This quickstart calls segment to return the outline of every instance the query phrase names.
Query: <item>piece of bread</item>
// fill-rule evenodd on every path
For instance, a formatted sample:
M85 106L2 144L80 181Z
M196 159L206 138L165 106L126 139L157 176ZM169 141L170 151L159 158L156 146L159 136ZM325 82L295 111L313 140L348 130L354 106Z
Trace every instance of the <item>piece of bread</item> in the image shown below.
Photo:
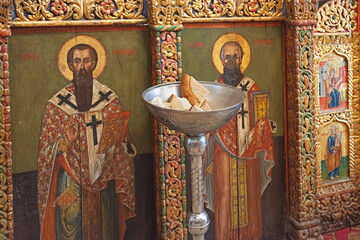
M160 97L155 97L150 103L159 107L161 107L166 108L163 101Z
M204 110L197 106L198 105L194 105L188 110L191 111L204 111Z
M202 110L207 111L211 111L211 109L209 105L206 100L205 100L201 106L200 107Z
M170 109L170 102L166 102L168 101L164 102L163 101L164 108L166 108Z
M174 95L172 97L171 95L170 107L171 109L176 110L188 111L191 107L191 105L187 99L185 98L179 98L178 96Z
M204 102L209 91L205 88L197 81L192 77L186 74L183 74L181 82L181 89L182 97L184 97L188 99L191 105L194 105L201 106Z

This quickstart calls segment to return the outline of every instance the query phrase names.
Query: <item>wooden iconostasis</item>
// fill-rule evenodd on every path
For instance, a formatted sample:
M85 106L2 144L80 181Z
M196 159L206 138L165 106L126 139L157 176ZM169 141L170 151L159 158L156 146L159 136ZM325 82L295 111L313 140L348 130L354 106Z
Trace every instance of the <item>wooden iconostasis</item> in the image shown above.
M0 186L0 236L5 239L152 239L192 239L186 227L186 214L191 208L190 168L183 144L184 136L154 121L141 98L142 91L153 85L181 80L182 74L186 73L198 80L231 84L246 92L247 98L234 120L217 132L210 134L208 149L203 158L205 208L211 220L205 239L279 239L286 236L290 239L321 239L322 234L359 224L359 149L359 64L358 1L309 1L302 3L295 1L254 0L134 1L103 0L95 1L24 0L16 1L5 0L0 2L0 102ZM241 58L240 62L224 61L229 51ZM89 86L78 86L80 77L88 78ZM225 148L233 154L224 159L220 154ZM250 159L241 162L234 156Z

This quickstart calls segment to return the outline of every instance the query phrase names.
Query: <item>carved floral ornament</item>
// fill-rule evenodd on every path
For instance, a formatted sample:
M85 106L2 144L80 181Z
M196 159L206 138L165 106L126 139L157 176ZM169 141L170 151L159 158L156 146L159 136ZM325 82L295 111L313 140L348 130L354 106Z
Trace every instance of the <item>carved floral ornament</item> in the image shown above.
M315 181L313 172L314 168L314 134L312 126L310 124L313 120L313 94L311 90L312 82L312 72L311 74L313 58L311 54L312 36L311 32L307 27L299 31L299 42L300 64L299 68L300 72L301 102L301 112L304 117L302 120L302 191L301 200L303 207L299 214L300 218L309 219L313 218L316 214L315 198Z
M164 214L163 219L163 227L164 239L182 239L187 232L183 222L186 218L186 198L184 189L186 186L185 180L184 149L181 143L181 139L183 139L183 135L174 131L162 125L158 127L161 128L159 139L163 139L160 142L161 150L163 154L160 160L164 166L161 171L161 177L165 187L161 190L164 195L163 208L162 210Z
M359 92L357 91L359 84L359 76L358 45L359 35L355 33L352 39L347 37L342 33L352 33L352 26L347 23L339 21L335 24L337 17L333 17L333 25L330 24L330 14L341 13L345 13L346 6L355 6L348 2L349 5L343 5L336 10L330 8L337 6L334 4L345 4L344 1L335 2L335 1L321 7L319 11L318 18L324 20L322 24L328 21L326 26L322 25L318 22L317 31L321 25L322 33L317 32L319 40L314 49L314 79L315 83L314 87L315 103L315 126L316 136L319 136L316 142L316 170L317 193L319 197L318 208L321 220L321 227L325 232L344 227L344 222L350 221L350 224L356 224L360 216L357 209L359 208L359 191L358 180L360 158L359 157L359 151L356 147L359 143L359 132L355 126L359 124L359 113L358 108ZM345 62L347 91L346 90L348 104L346 108L341 110L333 110L329 112L321 112L320 91L320 75L325 73L320 71L320 66L327 62L332 63L340 62ZM323 133L327 136L330 126L335 126L341 130L346 137L343 141L344 149L347 153L349 161L348 168L348 176L333 180L325 180L322 178L321 161L324 160L324 145L320 139ZM340 67L335 67L335 76L339 75ZM351 15L350 19L357 16ZM342 18L346 16L337 15ZM327 15L323 14L327 11Z
M319 34L328 33L350 33L357 29L357 22L356 20L358 15L356 10L358 5L356 0L338 0L334 1L331 1L320 8L317 13L316 18L317 23L314 29L314 32Z
M176 132L162 125L158 126L160 153L160 180L164 186L161 190L161 194L163 199L162 204L162 239L184 239L187 233L185 225L186 213L186 192L185 169L185 158L183 142L184 137L183 134ZM156 48L157 84L170 82L174 82L178 79L178 75L181 71L181 56L178 51L181 47L181 41L180 32L168 31L156 31ZM160 2L167 7L175 2L165 1Z
M287 17L288 19L299 20L306 20L313 19L315 18L318 6L318 0L286 0L286 5Z
M323 231L331 231L342 226L344 221L349 223L351 225L356 225L359 218L359 212L355 209L358 209L359 196L359 192L353 191L355 192L347 192L343 194L336 194L319 200L318 208L319 210L320 216L322 219L321 225ZM359 239L357 238L348 238L351 239Z
M13 239L13 214L12 173L11 169L12 165L11 155L10 130L10 107L9 84L9 67L7 49L7 38L0 36L0 144L0 214L0 239Z
M233 17L237 16L244 17L274 17L283 16L282 10L283 6L283 0L241 0L243 1L235 0L187 0L185 5L185 9L184 18L211 18L227 16L228 17Z
M24 21L40 21L85 20L95 20L140 19L144 19L143 12L144 4L144 0L14 0L15 22ZM230 17L276 17L283 16L283 10L284 0L178 0L174 1L166 0L152 0L152 22L156 25L177 25L181 24L181 18L203 18Z
M15 10L16 16L14 21L36 21L47 20L51 21L72 20L79 20L85 18L86 20L101 19L107 20L144 18L142 15L144 3L143 0L14 0Z
M3 0L0 4L0 29L8 29L9 27L9 23L11 16L10 10L11 2L10 0Z

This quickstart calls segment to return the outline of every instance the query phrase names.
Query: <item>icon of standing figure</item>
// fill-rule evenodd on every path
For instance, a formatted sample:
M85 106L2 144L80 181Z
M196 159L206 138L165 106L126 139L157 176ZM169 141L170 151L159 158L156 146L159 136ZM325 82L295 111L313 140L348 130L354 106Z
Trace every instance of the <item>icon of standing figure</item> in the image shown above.
M106 65L106 53L104 48L98 40L90 36L79 35L66 42L60 50L58 56L59 71L71 82L59 91L48 101L42 123L38 161L38 199L41 239L101 239L123 239L127 225L125 221L135 215L135 191L134 166L133 159L136 154L136 147L131 143L127 128L130 112L122 109L119 98L113 90L96 80L100 76Z
M331 134L328 138L327 145L326 164L328 172L328 179L332 179L340 177L339 176L339 170L341 161L342 153L341 142L342 132L337 133L337 129L336 126L332 126L331 129Z
M248 41L240 34L232 32L220 36L214 44L212 55L213 63L217 71L221 74L215 82L231 85L240 89L248 96L243 102L237 115L228 123L210 137L205 160L205 167L204 188L206 207L214 213L215 240L233 239L260 239L262 234L261 195L271 181L271 169L275 166L274 148L272 134L272 130L276 128L276 123L269 120L269 91L262 91L254 80L243 73L250 63L251 51Z

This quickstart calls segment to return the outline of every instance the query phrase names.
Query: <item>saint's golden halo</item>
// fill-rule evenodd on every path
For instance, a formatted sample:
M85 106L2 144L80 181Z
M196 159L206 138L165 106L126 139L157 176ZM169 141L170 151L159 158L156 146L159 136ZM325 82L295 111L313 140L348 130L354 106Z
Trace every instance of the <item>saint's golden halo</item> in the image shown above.
M336 68L336 64L333 62L332 62L327 66L326 73L328 78L330 75L330 70L333 69L334 71L334 77L339 77L339 70L337 66Z
M78 44L87 44L93 47L97 53L98 57L98 61L96 66L93 72L93 77L96 79L101 75L105 68L107 59L106 52L102 44L96 38L86 35L78 35L66 41L59 51L57 58L57 64L60 71L63 76L70 81L72 81L73 73L68 66L67 61L67 54L70 49L74 46Z
M232 33L227 33L223 35L217 39L213 46L212 55L212 60L214 65L216 69L219 73L223 74L223 67L222 62L220 56L221 49L224 44L228 42L236 42L240 44L244 53L243 56L241 66L240 65L241 72L244 72L245 70L248 66L250 62L251 50L249 44L245 38L241 35L237 33L231 32Z

